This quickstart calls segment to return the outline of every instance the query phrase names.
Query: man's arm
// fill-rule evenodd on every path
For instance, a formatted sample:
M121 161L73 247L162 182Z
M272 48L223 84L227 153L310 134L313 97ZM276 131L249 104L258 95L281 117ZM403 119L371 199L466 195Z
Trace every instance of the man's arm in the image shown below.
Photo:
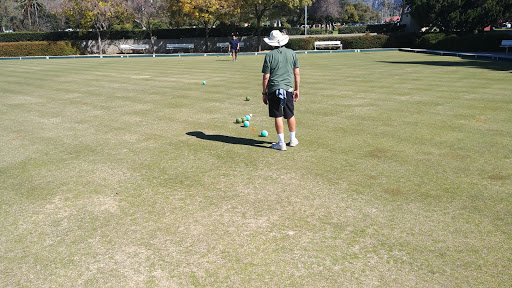
M263 91L262 94L263 102L266 106L268 104L267 91L267 87L270 75L270 74L263 73L263 77L262 84Z
M295 103L299 98L299 94L300 78L300 71L298 67L296 68L294 68L294 79L295 85L293 98Z

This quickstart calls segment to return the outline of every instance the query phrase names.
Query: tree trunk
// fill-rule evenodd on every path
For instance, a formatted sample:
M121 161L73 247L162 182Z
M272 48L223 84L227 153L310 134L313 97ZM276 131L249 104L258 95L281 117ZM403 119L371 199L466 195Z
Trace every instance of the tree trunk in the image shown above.
M37 1L34 1L35 16L36 20L37 31L39 31L39 27L38 14Z
M97 31L98 37L98 42L100 57L102 54L102 50L103 50L101 38L101 34L99 30Z
M209 51L208 44L209 28L209 24L206 22L204 22L205 30L205 53L208 53Z
M148 17L148 22L146 28L147 26L149 32L151 41L151 45L152 53L155 54L155 43L156 37L153 36L153 33L150 20Z
M29 23L29 27L30 25L29 29L32 29L31 14L30 9L30 5L31 7L30 3L27 3L27 16Z
M260 52L261 50L261 23L262 15L258 15L257 20L257 38L258 50L256 51Z

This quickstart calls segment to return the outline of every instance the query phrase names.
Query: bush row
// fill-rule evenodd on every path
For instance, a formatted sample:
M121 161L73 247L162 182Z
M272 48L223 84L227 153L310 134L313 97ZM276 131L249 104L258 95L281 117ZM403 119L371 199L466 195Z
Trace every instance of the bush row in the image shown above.
M290 39L287 46L292 49L297 50L314 50L314 41L341 41L344 49L361 49L384 48L391 48L410 47L411 38L409 38L397 35L366 35L362 36L345 37L333 36L318 37L296 38Z
M146 30L130 30L108 31L102 31L101 34L102 39L109 39L113 40L126 39L134 39L139 40L146 39L150 39L152 35L160 39L173 39L190 38L205 37L205 32L203 28L185 28L181 29L165 29L155 30L151 33ZM96 32L90 31L83 33L76 31L59 31L57 32L27 32L5 33L0 33L0 42L19 42L42 41L67 41L90 40L95 40L99 37ZM224 27L214 28L209 31L209 37L228 37L233 34L240 36L253 36L257 35L257 30L253 27L247 27L243 28L237 27L226 26ZM261 32L262 35L269 35L274 28L270 27L262 27Z
M402 24L402 25L391 23L387 24L370 25L354 26L339 27L338 32L340 34L353 34L369 32L372 33L389 33L404 32L406 26Z
M430 49L469 52L502 51L504 49L499 47L502 40L508 39L512 40L512 34L505 32L486 32L488 33L470 34L455 34L433 33L426 34L406 33L397 33L382 35L370 35L347 37L334 36L336 35L322 37L294 38L289 41L289 47L295 50L310 50L314 49L314 41L328 41L337 40L341 41L343 45L343 49L361 49L384 48L405 48L407 47L414 48Z
M11 57L34 56L56 56L75 55L86 54L76 43L68 41L60 41L58 42L26 42L4 43L0 43L0 57Z
M346 37L342 37L335 35L319 37L291 38L289 41L288 47L295 50L314 50L314 41L328 41L337 40L341 41L344 49L398 48L403 47L459 51L501 51L504 49L499 47L502 40L507 39L512 40L512 34L505 32L491 32L486 33L464 35L437 33L425 34L403 33L396 33L385 35L370 35ZM85 51L78 45L76 41L36 41L32 42L24 42L0 43L0 57L41 56L53 56L85 54Z
M138 29L128 30L101 31L101 38L114 40L123 39L134 39L139 40L146 39L150 39L151 35L160 39L170 39L193 38L204 37L205 33L204 28L196 28L168 29L161 29L150 31ZM72 31L59 31L57 32L27 32L5 33L0 33L0 42L19 42L42 41L66 41L89 40L94 40L98 38L97 32L91 31L84 32ZM367 31L374 33L388 33L400 31L404 25L400 26L392 24L384 24L380 25L356 26L342 27L338 29L338 33L343 34L365 33ZM210 29L209 34L210 37L228 37L233 34L240 36L257 36L257 31L255 27L238 27L222 25L215 28ZM304 35L304 29L299 27L285 28L287 35ZM308 35L333 34L333 31L325 31L324 29L317 28L313 29L308 29ZM275 27L261 27L261 35L268 35Z
M411 47L417 48L430 49L455 51L470 52L497 51L501 51L504 49L499 47L502 40L508 39L512 40L512 34L505 32L485 32L487 33L471 34L459 34L432 33L419 36Z

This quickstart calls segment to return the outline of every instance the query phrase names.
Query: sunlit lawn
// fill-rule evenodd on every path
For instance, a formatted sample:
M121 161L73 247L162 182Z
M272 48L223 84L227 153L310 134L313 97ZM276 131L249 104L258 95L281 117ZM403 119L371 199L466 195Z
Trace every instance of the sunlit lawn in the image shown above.
M397 52L299 55L302 76L301 97L296 106L298 146L281 152L267 148L276 138L272 122L260 100L262 56L241 56L236 64L227 57L148 58L0 61L0 287L373 287L509 287L512 280L512 64ZM243 128L233 120L252 113L251 127ZM264 129L271 133L266 139L257 135Z

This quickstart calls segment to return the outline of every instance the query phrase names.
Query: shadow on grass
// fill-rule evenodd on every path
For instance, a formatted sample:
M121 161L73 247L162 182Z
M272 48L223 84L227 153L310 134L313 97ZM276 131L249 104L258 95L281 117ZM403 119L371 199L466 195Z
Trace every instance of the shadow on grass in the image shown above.
M219 142L231 144L244 145L257 147L264 148L269 148L269 145L272 144L271 142L258 140L254 139L234 137L230 136L220 135L208 135L201 131L194 131L192 132L186 132L187 135L196 137L200 139Z
M465 61L456 62L458 61L402 61L378 61L382 63L395 64L408 64L419 65L440 66L453 67L455 66L460 67L464 67L484 69L507 72L512 70L512 62L505 62L482 60L474 60L462 59Z

